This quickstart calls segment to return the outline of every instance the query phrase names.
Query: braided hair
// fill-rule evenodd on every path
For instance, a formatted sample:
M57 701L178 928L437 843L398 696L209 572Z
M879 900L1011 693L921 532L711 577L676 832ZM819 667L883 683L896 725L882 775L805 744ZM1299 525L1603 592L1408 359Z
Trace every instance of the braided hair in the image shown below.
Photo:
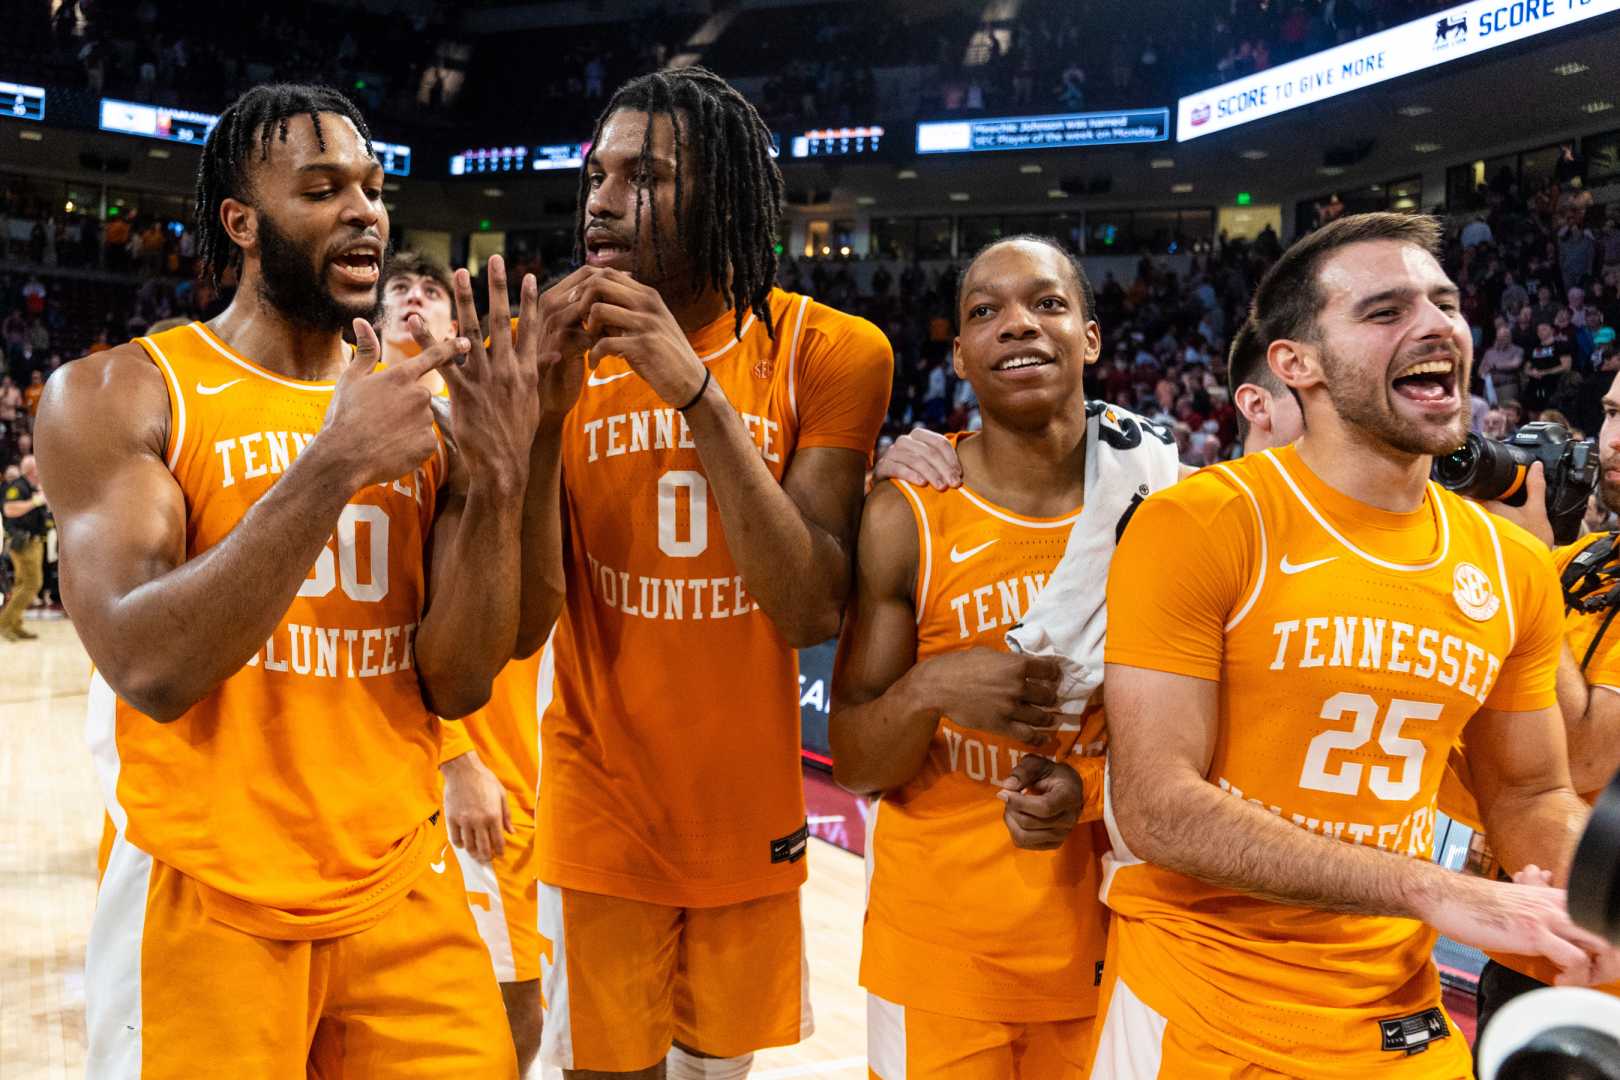
M243 253L230 239L220 218L220 207L226 197L246 201L251 189L251 171L254 150L260 163L268 159L272 138L287 139L289 119L306 114L311 120L320 150L327 149L320 114L330 113L349 118L365 142L368 153L373 153L369 128L356 106L343 93L323 86L280 83L257 86L243 94L223 113L207 138L198 170L194 200L198 232L198 266L217 287L224 270L239 264Z
M596 124L590 145L595 146L610 115L623 109L670 117L675 141L675 242L690 254L693 270L692 289L728 292L736 319L734 333L740 338L745 310L751 310L775 338L768 300L779 267L776 250L784 184L771 153L772 141L767 127L753 106L721 77L700 66L658 71L629 81L612 96ZM649 122L642 140L635 220L636 234L640 235L643 200L651 202L656 181L651 178L653 123ZM576 219L575 259L583 262L586 205L590 194L590 169L588 160L581 168ZM684 156L696 153L698 192L685 213L682 173ZM654 212L650 231L657 272L663 273L664 240Z

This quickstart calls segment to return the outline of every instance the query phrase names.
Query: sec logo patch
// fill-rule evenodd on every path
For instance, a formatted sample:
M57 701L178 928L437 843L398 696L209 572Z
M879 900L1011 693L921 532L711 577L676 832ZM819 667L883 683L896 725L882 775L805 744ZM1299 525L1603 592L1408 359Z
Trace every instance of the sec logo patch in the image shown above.
M1471 619L1481 622L1490 620L1501 607L1501 599L1495 595L1489 578L1482 570L1470 563L1462 562L1455 567L1453 596L1462 612Z

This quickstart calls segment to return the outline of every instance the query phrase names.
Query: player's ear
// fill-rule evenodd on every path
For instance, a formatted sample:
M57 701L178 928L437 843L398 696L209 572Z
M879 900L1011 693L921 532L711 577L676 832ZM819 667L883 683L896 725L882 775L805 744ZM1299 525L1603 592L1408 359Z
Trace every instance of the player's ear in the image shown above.
M244 248L252 246L257 243L257 212L252 206L233 198L227 197L221 201L219 212L221 222L228 237L239 246Z
M1270 343L1267 352L1267 362L1274 374L1287 386L1297 388L1315 385L1321 381L1318 350L1309 343L1290 339L1278 339Z
M1238 387L1234 399L1234 405L1251 426L1269 432L1271 428L1270 401L1268 395L1259 387L1249 383L1244 383Z
M1099 326L1095 319L1088 319L1085 324L1084 337L1085 342L1083 364L1087 366L1094 364L1100 359L1102 346Z
M960 379L966 379L967 377L964 363L961 352L960 337L953 338L952 353L953 351L953 369L956 375Z

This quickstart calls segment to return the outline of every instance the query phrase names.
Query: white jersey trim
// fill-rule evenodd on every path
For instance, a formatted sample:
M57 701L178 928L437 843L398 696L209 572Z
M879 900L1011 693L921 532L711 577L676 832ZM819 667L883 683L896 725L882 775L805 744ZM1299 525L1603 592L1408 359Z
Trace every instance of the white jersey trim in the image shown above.
M115 838L98 892L86 955L85 974L87 1051L86 1075L101 1080L139 1080L143 1073L143 954L145 920L153 861L150 855L131 845L120 828Z
M798 306L797 320L791 345L788 363L788 401L791 412L796 422L798 418L796 399L796 368L797 356L805 325L807 308L811 297L803 296Z
M1426 493L1433 502L1439 520L1441 535L1440 551L1436 557L1427 563L1417 565L1401 564L1385 560L1364 551L1349 541L1326 519L1310 501L1292 476L1276 457L1274 451L1268 450L1261 453L1278 471L1293 494L1322 528L1348 551L1370 564L1393 571L1410 573L1430 571L1442 564L1449 553L1450 536L1449 519L1443 502L1431 483L1426 486Z
M166 376L175 404L176 420L179 430L171 434L171 448L166 464L171 473L176 469L183 444L186 428L186 414L185 399L179 382L171 364L163 351L151 337L145 337L138 339L149 348L153 357Z
M1252 590L1240 610L1225 624L1224 631L1229 632L1239 625L1256 604L1264 586L1269 558L1267 537L1264 518L1257 500L1252 491L1227 465L1218 464L1214 467L1240 488L1250 504L1254 514L1259 537L1259 571Z
M898 478L894 481L911 503L915 511L920 540L919 549L922 571L918 595L915 599L915 622L920 626L924 619L931 588L932 554L932 533L927 514L918 492L907 482Z
M1084 510L1078 510L1066 517L1050 521L1035 521L1014 516L999 509L974 493L964 485L954 489L959 494L985 513L1008 523L1025 528L1041 529L1073 528Z
M288 379L251 364L221 345L205 330L200 322L193 322L188 325L207 346L234 365L255 376L289 388L303 391L329 393L336 389L336 382L311 382ZM352 347L344 346L350 349L352 360Z

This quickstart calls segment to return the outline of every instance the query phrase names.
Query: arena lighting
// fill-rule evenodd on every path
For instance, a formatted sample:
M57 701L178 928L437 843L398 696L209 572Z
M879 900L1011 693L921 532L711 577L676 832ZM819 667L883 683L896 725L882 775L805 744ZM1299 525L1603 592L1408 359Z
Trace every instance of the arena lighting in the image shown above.
M811 130L793 136L789 143L792 158L807 158L862 155L877 152L881 147L884 128L877 125L865 125Z
M105 131L201 146L220 117L214 114L195 112L150 104L103 98L100 103L99 127ZM412 151L408 145L391 143L373 139L373 149L386 175L406 176L410 174Z
M1620 10L1620 0L1498 0L1461 4L1339 46L1179 99L1177 141L1185 142L1372 86Z
M916 151L921 154L1064 148L1168 141L1169 109L1160 108L1101 113L1066 114L918 123L916 130Z
M42 87L0 81L0 115L16 119L43 121L45 114L46 92Z

